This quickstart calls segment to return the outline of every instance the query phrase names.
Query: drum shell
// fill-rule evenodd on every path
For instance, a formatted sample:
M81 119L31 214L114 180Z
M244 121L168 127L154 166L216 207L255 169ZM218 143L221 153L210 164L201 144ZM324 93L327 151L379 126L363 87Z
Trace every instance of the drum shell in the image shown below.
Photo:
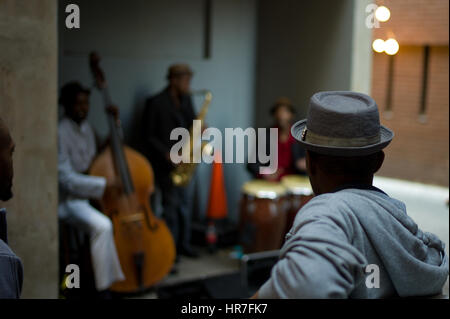
M288 206L286 216L286 227L284 233L285 234L287 234L292 227L296 216L300 209L310 200L315 196L312 194L307 195L305 194L295 194L291 193L286 196L288 202Z
M281 179L281 183L287 190L287 197L289 204L288 203L287 216L286 221L285 234L289 232L293 225L296 216L300 210L309 200L313 198L314 194L308 177L301 175L286 175Z
M250 253L269 250L279 249L284 241L284 233L286 222L286 212L288 202L285 195L279 195L275 198L259 198L255 196L243 193L241 197L240 206L240 240L245 253Z

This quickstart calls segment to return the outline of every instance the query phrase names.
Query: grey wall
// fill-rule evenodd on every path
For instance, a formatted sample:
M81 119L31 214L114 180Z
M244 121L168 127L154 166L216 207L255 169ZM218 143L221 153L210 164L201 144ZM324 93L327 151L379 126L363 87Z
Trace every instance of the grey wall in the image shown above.
M256 0L214 0L212 16L212 56L207 60L203 58L203 0L184 1L180 0L161 1L136 0L127 2L118 0L100 1L77 0L60 2L61 7L68 3L77 3L81 8L81 28L77 30L64 28L64 10L60 8L59 31L59 86L70 80L80 80L85 86L92 83L87 60L88 53L92 50L97 50L103 58L102 63L108 80L113 101L119 106L127 142L136 145L136 133L140 124L139 119L145 99L150 95L156 93L164 87L167 67L173 62L185 62L190 64L195 72L192 84L193 88L207 88L213 92L213 100L206 121L209 126L217 127L222 130L226 127L247 127L253 124L256 24ZM243 164L224 164L230 217L236 219L240 185L249 177ZM91 96L91 111L89 120L101 135L105 136L107 132L100 95L95 91ZM200 211L204 212L208 196L209 186L210 166L203 164L199 166L200 193ZM202 102L202 98L195 98L195 103L198 110Z
M256 96L257 110L255 118L257 125L262 126L270 124L268 110L275 99L279 96L283 95L292 99L297 108L299 118L303 118L306 114L309 98L314 92L326 90L350 90L351 72L353 12L354 0L331 1L327 0L304 1L292 0L260 0L258 14L257 78L257 87Z
M9 128L16 145L14 157L14 198L5 205L8 211L9 240L10 246L22 260L24 267L23 298L56 298L58 291L58 247L57 214L57 133L56 128L57 112L57 35L56 2L52 0L31 1L27 0L0 0L0 114Z

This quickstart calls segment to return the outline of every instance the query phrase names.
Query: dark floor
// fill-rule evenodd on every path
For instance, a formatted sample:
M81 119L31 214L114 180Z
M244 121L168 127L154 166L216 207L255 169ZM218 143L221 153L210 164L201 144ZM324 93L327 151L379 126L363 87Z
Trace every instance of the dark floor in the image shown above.
M210 278L219 275L233 274L239 271L239 260L232 258L232 249L221 249L211 254L205 249L200 249L200 256L197 258L191 258L182 256L179 263L176 265L177 273L168 275L163 281L158 284L159 288L166 286L170 286L194 280L198 280ZM156 291L152 291L133 297L139 299L156 299L157 295Z

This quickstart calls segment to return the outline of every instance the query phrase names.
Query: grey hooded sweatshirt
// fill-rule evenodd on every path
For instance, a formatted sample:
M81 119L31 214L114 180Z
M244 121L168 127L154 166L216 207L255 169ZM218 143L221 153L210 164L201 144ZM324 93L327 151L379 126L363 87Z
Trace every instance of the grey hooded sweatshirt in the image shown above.
M404 203L392 198L374 186L366 189L356 188L349 188L317 196L308 202L299 212L281 250L279 260L272 270L271 277L259 290L259 298L383 298L394 297L427 296L439 294L448 276L448 257L445 252L443 243L433 234L421 231L413 220L407 215Z

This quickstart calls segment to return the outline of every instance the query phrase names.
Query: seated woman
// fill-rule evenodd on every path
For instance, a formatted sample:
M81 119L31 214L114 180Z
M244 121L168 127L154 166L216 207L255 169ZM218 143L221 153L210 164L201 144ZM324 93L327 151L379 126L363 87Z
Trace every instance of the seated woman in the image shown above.
M271 126L278 129L278 149L278 167L276 172L269 174L264 174L264 168L263 164L259 162L247 164L247 168L254 178L261 178L272 181L280 181L283 176L293 174L306 174L306 168L305 153L302 147L297 143L290 133L290 128L294 119L295 111L294 107L289 99L282 96L281 98L277 99L270 111L273 118L274 124ZM271 139L267 137L266 139L267 143L266 150L270 149L269 144ZM267 130L267 134L269 134L269 130ZM257 148L255 152L259 152Z

